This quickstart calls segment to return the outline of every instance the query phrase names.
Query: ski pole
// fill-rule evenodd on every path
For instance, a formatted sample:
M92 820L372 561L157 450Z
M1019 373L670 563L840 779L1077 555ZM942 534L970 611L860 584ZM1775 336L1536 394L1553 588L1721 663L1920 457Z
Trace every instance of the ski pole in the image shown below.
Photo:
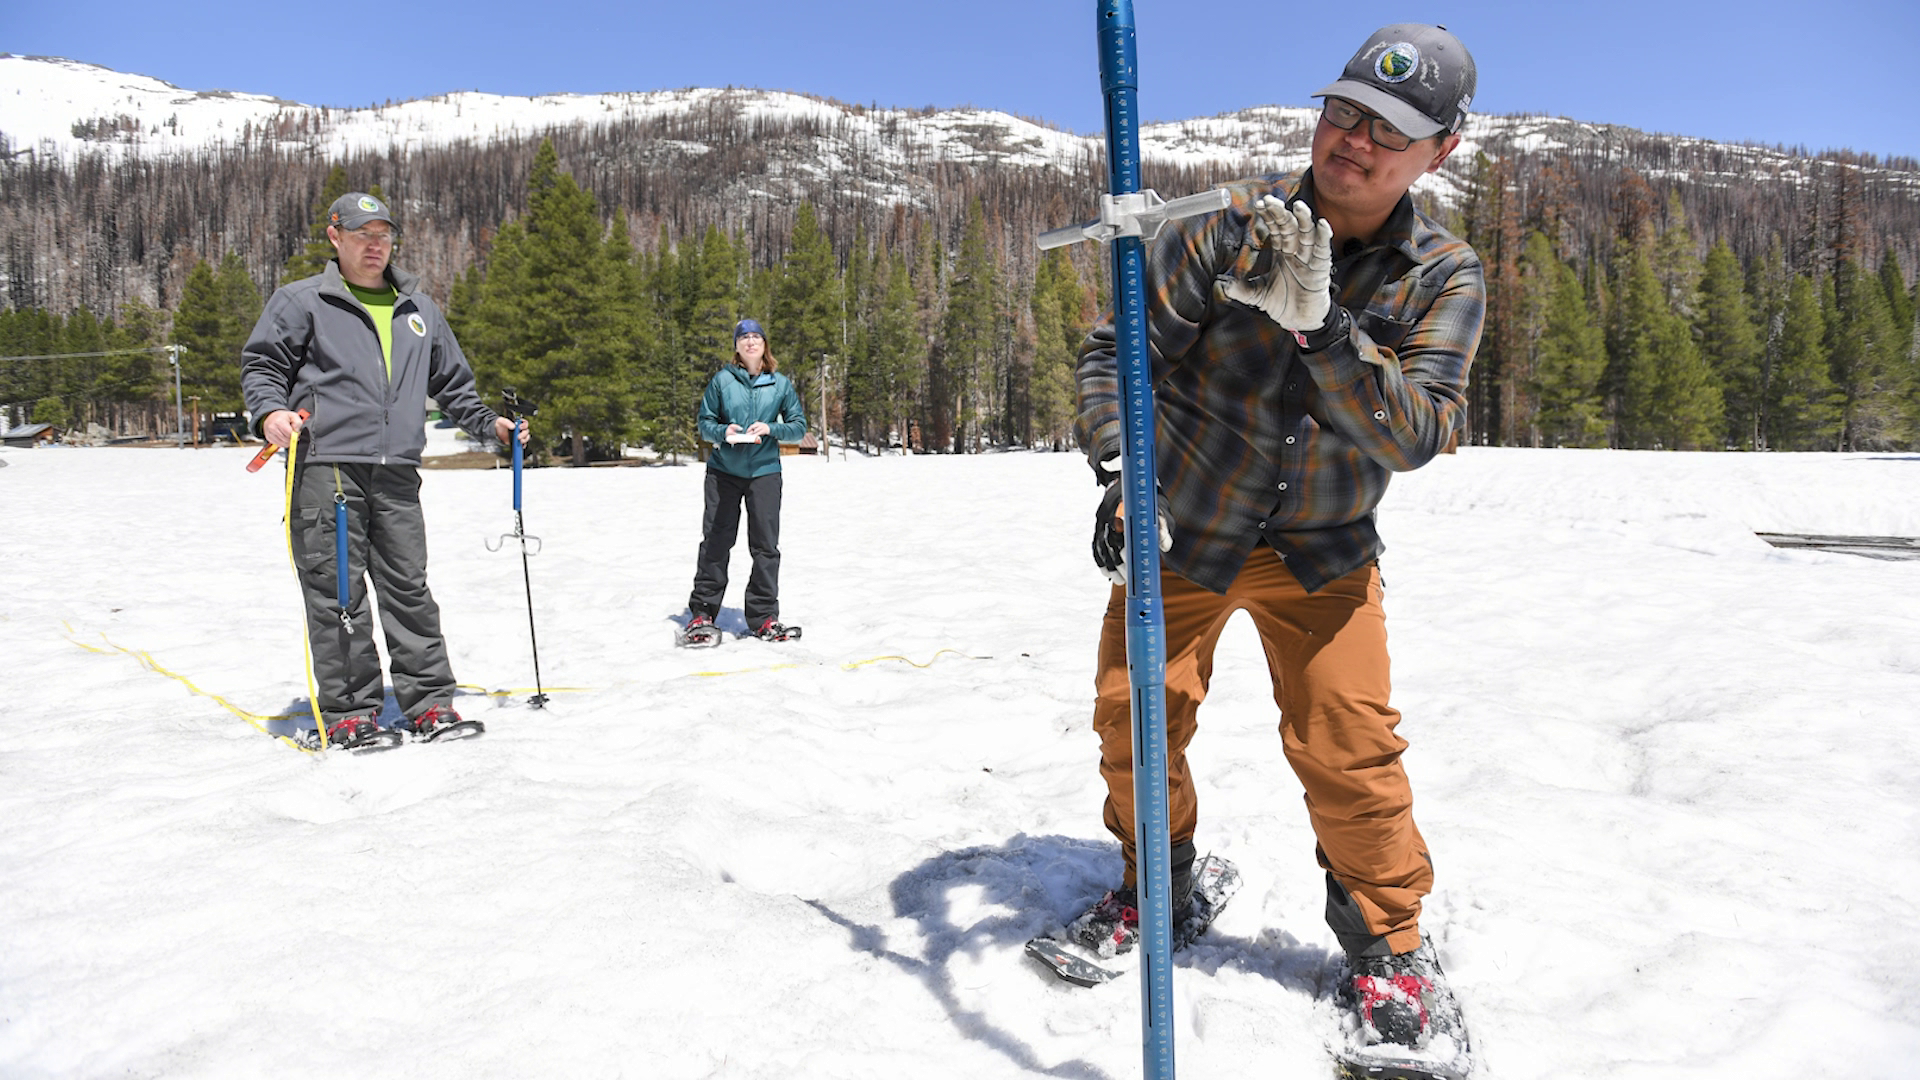
M1171 1080L1175 1076L1171 968L1171 894L1165 698L1164 617L1161 604L1154 405L1146 332L1144 246L1168 219L1215 211L1229 204L1227 193L1217 190L1167 202L1151 190L1140 190L1135 25L1131 0L1096 0L1102 91L1105 100L1109 190L1097 221L1042 233L1038 246L1048 248L1089 240L1109 243L1115 295L1114 322L1117 364L1122 392L1123 469L1121 479L1129 562L1126 633L1131 690L1135 836L1142 958L1143 1069L1146 1080Z
M509 439L512 457L514 532L501 535L499 544L488 543L489 550L498 550L510 539L520 541L536 692L528 701L529 706L538 709L544 707L548 700L543 688L540 675L528 560L527 540L535 541L534 554L539 552L539 537L529 537L524 531L522 501L523 449L519 436L519 427L538 410L532 403L519 398L512 388L502 390L503 412L515 422Z

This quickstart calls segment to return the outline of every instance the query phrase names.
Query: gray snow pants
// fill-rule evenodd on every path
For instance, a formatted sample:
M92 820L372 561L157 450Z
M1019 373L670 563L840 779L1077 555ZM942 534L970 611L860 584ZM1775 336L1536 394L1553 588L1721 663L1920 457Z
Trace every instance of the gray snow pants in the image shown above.
M427 550L418 471L414 466L299 462L294 495L292 541L305 603L314 674L322 715L328 723L353 715L379 715L384 697L380 661L373 634L368 580L378 595L378 612L391 664L393 690L400 709L411 719L435 704L450 704L456 688L440 626L439 610L426 581ZM345 500L348 542L347 577L351 633L342 622L337 589L336 496Z

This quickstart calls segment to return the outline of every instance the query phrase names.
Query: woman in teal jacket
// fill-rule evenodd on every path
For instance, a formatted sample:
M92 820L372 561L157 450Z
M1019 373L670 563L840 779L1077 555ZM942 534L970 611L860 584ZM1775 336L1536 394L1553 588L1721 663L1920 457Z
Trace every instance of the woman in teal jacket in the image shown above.
M782 495L780 444L798 442L808 427L801 403L789 377L779 374L759 323L744 318L735 327L733 361L712 377L702 398L698 419L699 436L714 446L708 460L701 541L684 640L688 644L714 644L719 640L714 623L727 585L729 557L737 535L742 502L746 507L752 565L743 610L750 633L767 641L799 638L801 629L782 625L778 620L779 520Z

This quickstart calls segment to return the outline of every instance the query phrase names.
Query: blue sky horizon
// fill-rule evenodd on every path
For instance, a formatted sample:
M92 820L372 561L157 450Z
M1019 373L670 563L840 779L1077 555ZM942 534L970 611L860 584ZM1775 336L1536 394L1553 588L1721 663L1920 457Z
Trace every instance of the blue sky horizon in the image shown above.
M1103 127L1092 0L978 0L967 7L880 0L821 0L808 4L718 0L702 5L586 0L541 11L484 0L465 5L405 8L398 17L346 7L263 8L216 0L181 11L120 0L74 0L56 5L18 5L0 13L0 52L59 56L162 79L186 89L266 94L310 104L351 107L471 90L520 95L749 86L901 108L974 106L1013 113L1086 135ZM1258 105L1307 105L1374 28L1398 20L1447 24L1474 53L1480 76L1474 111L1485 114L1536 113L1716 140L1920 159L1920 99L1908 74L1920 35L1920 2L1836 0L1817 9L1765 0L1753 3L1622 0L1599 10L1533 2L1439 2L1408 10L1374 4L1291 8L1137 0L1141 116L1150 122L1206 117Z

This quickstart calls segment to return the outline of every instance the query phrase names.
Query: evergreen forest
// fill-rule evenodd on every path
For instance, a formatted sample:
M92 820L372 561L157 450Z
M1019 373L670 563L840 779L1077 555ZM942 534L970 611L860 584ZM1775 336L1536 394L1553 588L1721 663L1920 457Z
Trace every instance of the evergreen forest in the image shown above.
M195 158L57 160L0 146L0 357L0 395L6 423L45 422L133 437L173 430L174 377L199 414L238 410L238 352L272 287L317 272L329 254L320 215L338 193L366 189L394 202L403 231L397 257L443 304L489 400L507 386L540 405L538 424L550 450L579 465L643 445L670 459L698 456L693 416L707 377L729 357L733 322L748 315L767 325L770 350L798 386L814 427L851 446L956 453L1071 446L1077 346L1106 303L1103 253L1086 247L1038 253L1036 233L1090 216L1104 176L1097 151L1066 169L917 155L912 130L889 131L891 154L817 154L840 135L819 120L745 120L726 112L551 132L548 137L314 161L242 142ZM1466 441L1478 445L1740 450L1920 449L1920 163L1776 148L1766 152L1572 124L1589 135L1550 152L1489 136L1448 166L1457 199L1417 201L1481 253L1489 283L1488 320L1475 364ZM1252 158L1237 165L1146 165L1145 183L1171 197L1266 169Z

